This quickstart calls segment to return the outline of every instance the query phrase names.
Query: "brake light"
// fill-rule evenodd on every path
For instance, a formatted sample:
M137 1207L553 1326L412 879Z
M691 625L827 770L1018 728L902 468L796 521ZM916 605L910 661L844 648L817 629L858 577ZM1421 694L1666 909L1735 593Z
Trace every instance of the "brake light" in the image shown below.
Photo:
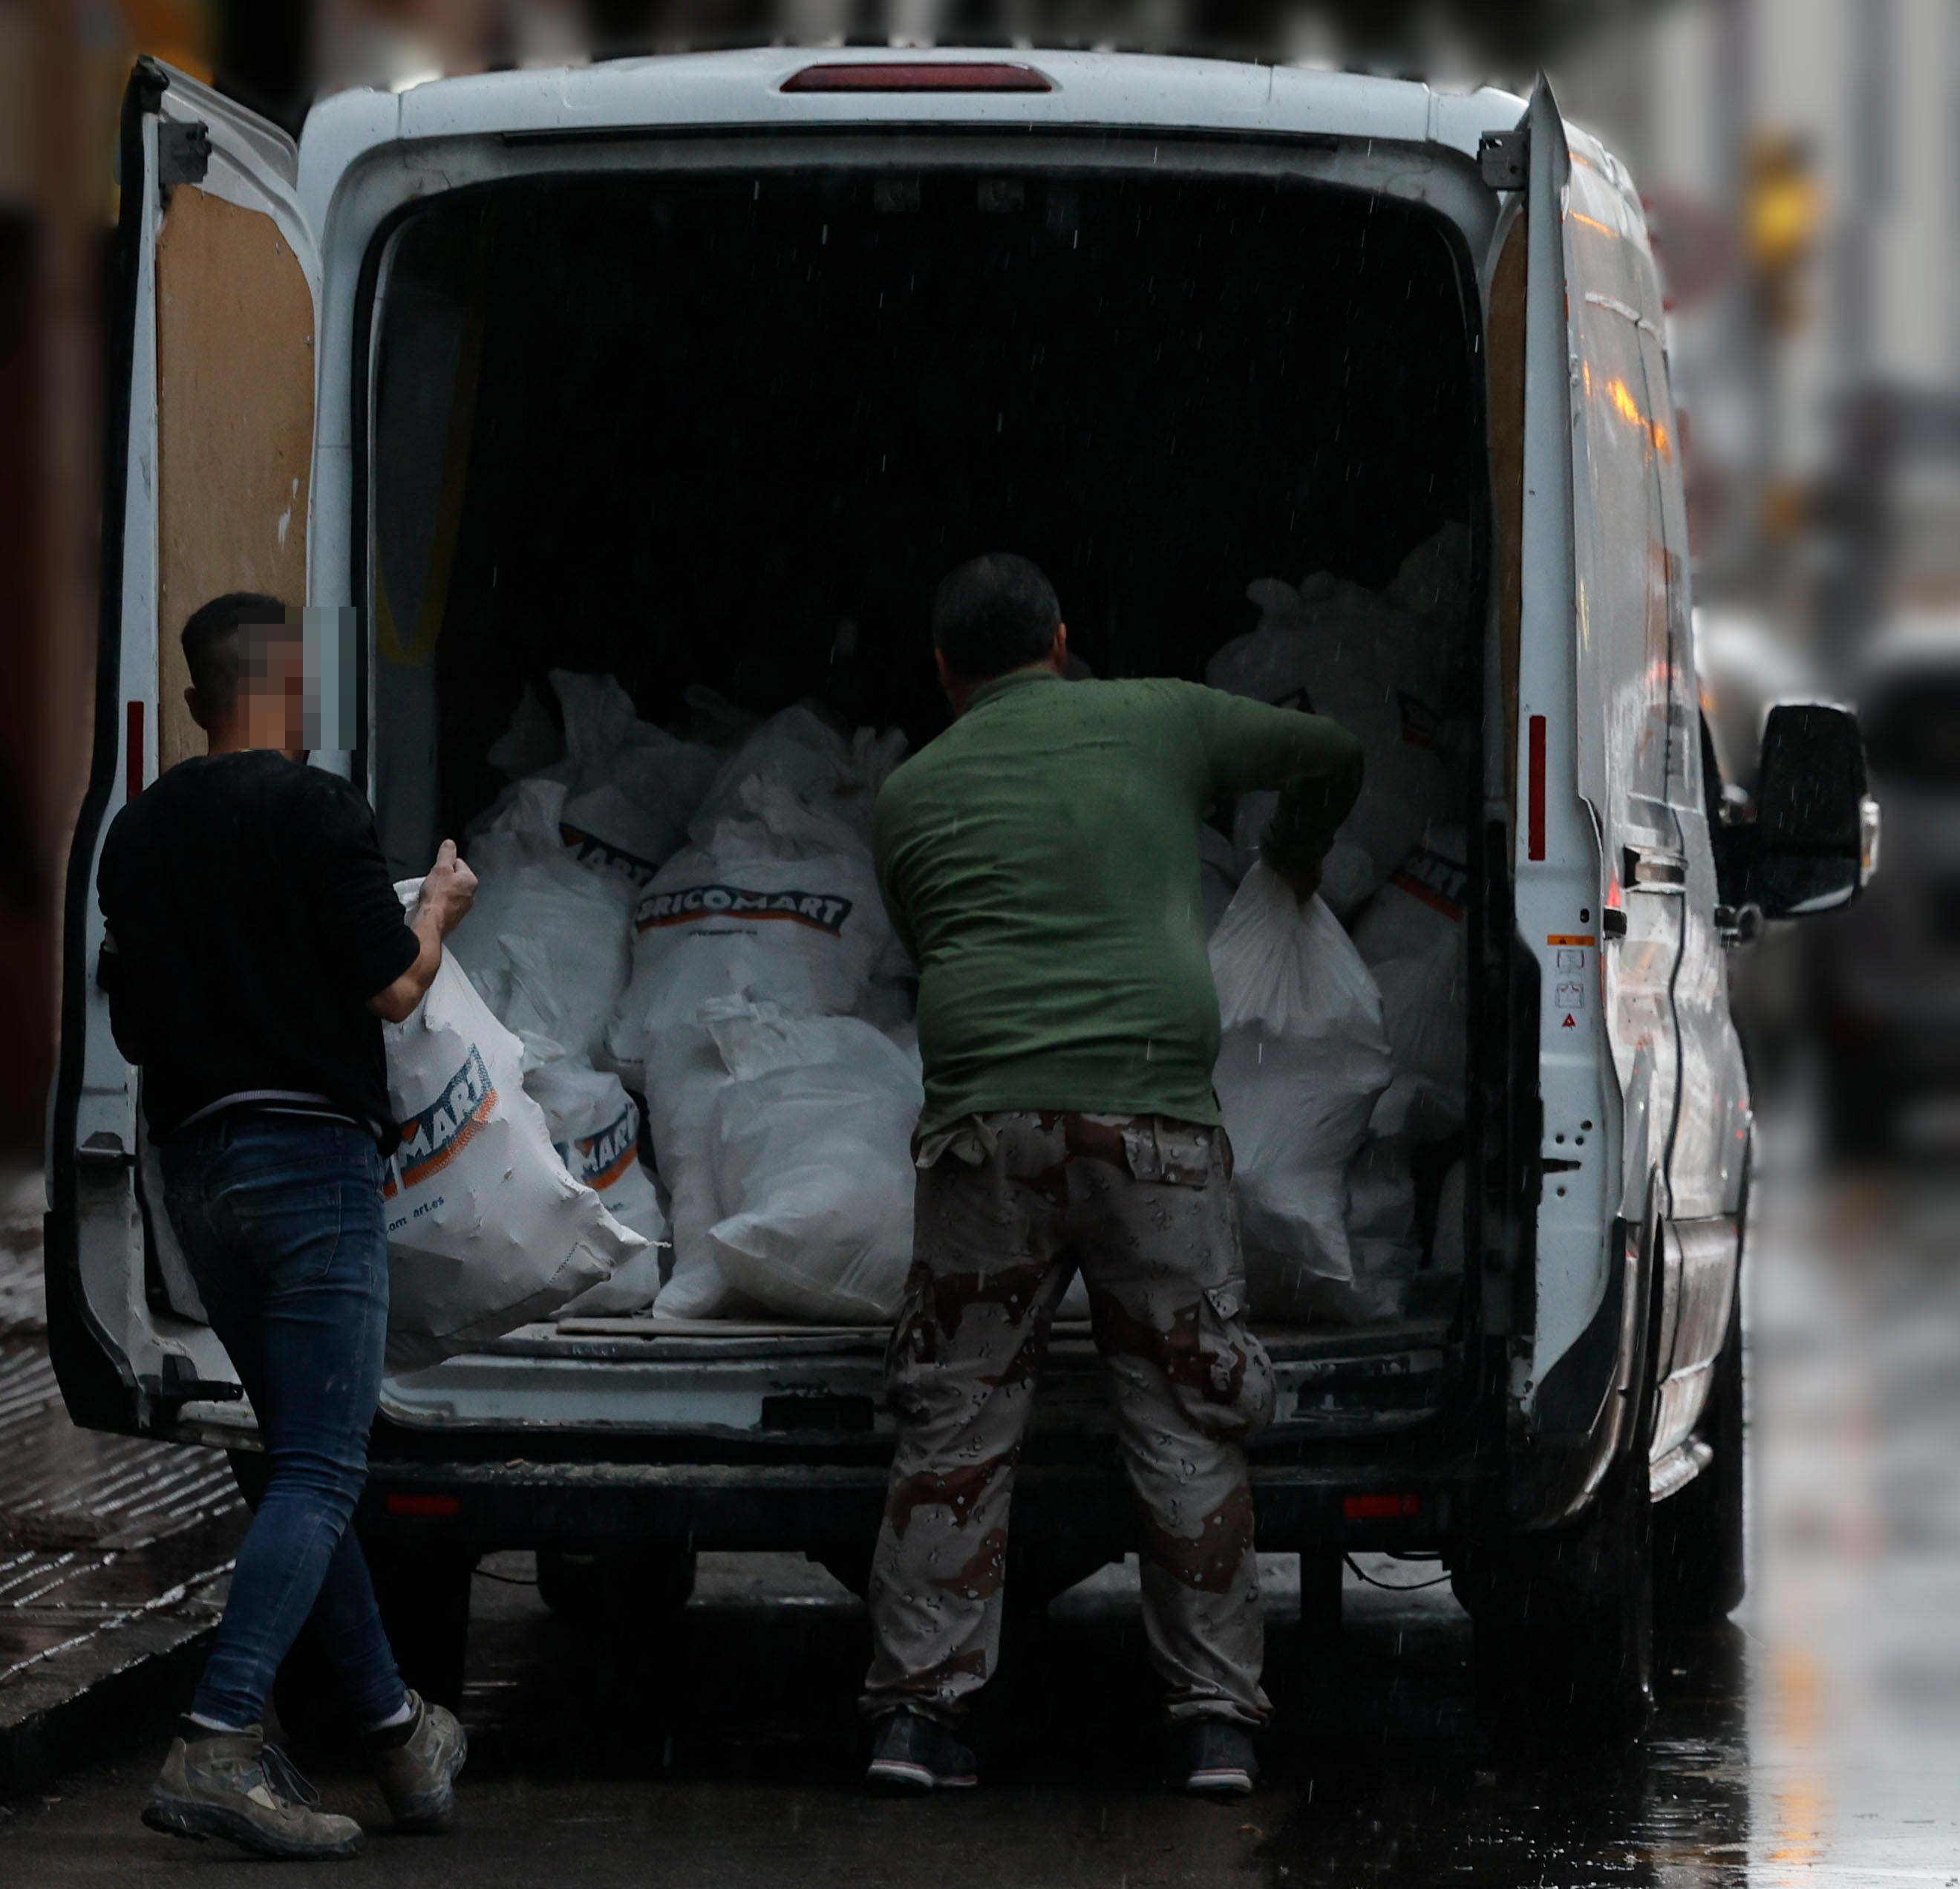
M1527 852L1529 860L1541 861L1545 857L1546 775L1546 718L1542 715L1530 717L1528 727L1528 802Z
M1345 1496L1343 1504L1344 1515L1349 1521L1409 1518L1420 1513L1419 1498L1412 1494L1372 1494Z
M453 1518L460 1512L460 1499L453 1496L431 1493L391 1492L384 1498L384 1508L391 1515L425 1518Z
M1001 62L838 62L805 67L793 75L779 88L784 93L924 92L928 91L1047 93L1054 90L1051 81L1037 70L1024 65Z

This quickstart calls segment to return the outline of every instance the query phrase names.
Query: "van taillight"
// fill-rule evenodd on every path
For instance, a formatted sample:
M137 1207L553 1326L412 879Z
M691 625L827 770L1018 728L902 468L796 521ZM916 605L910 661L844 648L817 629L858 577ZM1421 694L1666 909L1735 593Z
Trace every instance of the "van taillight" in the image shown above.
M1343 1499L1344 1519L1355 1521L1413 1518L1420 1512L1419 1499L1413 1494L1383 1494L1348 1496Z
M1528 730L1528 792L1527 852L1529 859L1539 862L1545 857L1547 741L1546 717L1535 715L1529 718Z
M427 1518L452 1518L460 1514L460 1499L451 1495L396 1492L387 1494L384 1499L384 1508L390 1515Z
M921 92L930 91L1048 93L1054 89L1049 79L1034 68L1016 64L973 62L838 62L805 67L791 76L779 89L786 93Z

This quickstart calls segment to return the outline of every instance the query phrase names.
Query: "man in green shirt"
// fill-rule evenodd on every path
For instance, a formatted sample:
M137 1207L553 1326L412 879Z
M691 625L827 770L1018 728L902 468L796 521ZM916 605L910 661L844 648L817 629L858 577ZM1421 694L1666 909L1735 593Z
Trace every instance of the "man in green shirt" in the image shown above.
M925 1105L919 1126L915 1262L887 1365L899 1438L870 1586L874 1652L864 1706L876 1722L871 1781L902 1789L972 1783L972 1759L953 1735L966 1705L996 1665L1012 1473L1053 1314L1078 1267L1084 1277L1131 1483L1143 1513L1145 1627L1175 1736L1173 1781L1201 1793L1242 1794L1255 1774L1251 1733L1269 1716L1244 1440L1271 1419L1271 1363L1245 1324L1246 1285L1230 1192L1231 1160L1211 1084L1220 1030L1201 907L1198 832L1214 802L1248 790L1284 789L1263 850L1305 899L1362 778L1359 743L1333 722L1170 679L1064 683L1067 638L1053 588L1026 559L995 554L953 572L936 596L932 633L955 725L891 776L876 808L873 841L886 906L918 964Z

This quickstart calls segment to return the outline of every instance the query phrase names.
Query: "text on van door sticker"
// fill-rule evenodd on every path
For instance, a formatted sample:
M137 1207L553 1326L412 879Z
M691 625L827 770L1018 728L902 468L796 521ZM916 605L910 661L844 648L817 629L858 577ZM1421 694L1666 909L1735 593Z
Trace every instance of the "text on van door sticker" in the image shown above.
M641 901L635 917L638 932L731 916L796 922L838 937L853 902L844 897L794 890L767 892L713 884L649 894Z
M438 1098L401 1126L402 1144L389 1161L382 1190L383 1199L393 1198L399 1189L416 1187L439 1171L465 1148L494 1111L498 1097L479 1050L473 1044L462 1067L448 1080Z

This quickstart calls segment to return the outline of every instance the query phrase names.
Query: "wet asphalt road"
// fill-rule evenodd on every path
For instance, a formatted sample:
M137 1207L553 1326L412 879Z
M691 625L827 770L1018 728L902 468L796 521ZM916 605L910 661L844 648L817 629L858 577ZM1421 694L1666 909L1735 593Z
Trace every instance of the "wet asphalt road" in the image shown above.
M1114 1569L1058 1601L1040 1636L1016 1648L977 1731L983 1788L921 1804L866 1799L855 1789L862 1748L851 1703L867 1648L862 1609L819 1569L792 1557L704 1557L700 1591L684 1615L609 1637L581 1632L539 1605L523 1556L500 1556L479 1578L466 1715L474 1744L462 1829L447 1840L375 1839L349 1875L409 1884L1263 1884L1301 1889L1368 1885L1812 1885L1960 1884L1960 1183L1929 1169L1914 1179L1818 1183L1799 1145L1783 1151L1780 1185L1762 1188L1752 1323L1758 1583L1736 1628L1664 1658L1662 1703L1643 1753L1622 1762L1519 1761L1491 1743L1472 1712L1468 1623L1444 1588L1392 1594L1348 1580L1344 1674L1326 1719L1308 1724L1290 1562L1271 1563L1269 1686L1280 1712L1262 1790L1239 1807L1196 1805L1158 1793L1133 1580ZM0 1882L130 1885L233 1880L257 1865L142 1830L135 1814L161 1744L154 1739L0 1824ZM379 1801L355 1775L319 1775L329 1802L379 1822ZM1363 1566L1382 1581L1411 1585L1436 1570L1370 1558Z

